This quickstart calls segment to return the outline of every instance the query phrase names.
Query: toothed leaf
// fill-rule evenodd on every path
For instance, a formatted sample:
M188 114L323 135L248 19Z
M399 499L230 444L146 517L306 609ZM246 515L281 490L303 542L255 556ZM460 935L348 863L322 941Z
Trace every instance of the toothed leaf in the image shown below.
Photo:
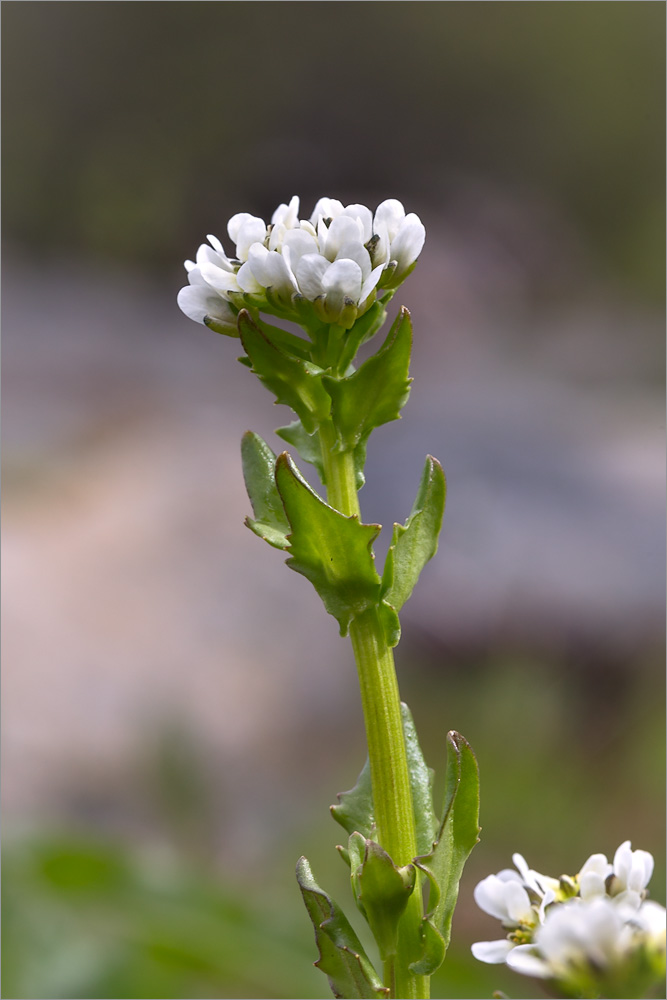
M308 861L302 857L297 864L297 878L307 910L315 929L316 942L321 958L314 964L327 975L334 996L338 998L379 1000L388 996L389 990L382 983L366 954L356 934L339 906L319 887L314 878Z
M243 435L241 449L244 480L255 518L246 517L245 523L253 532L276 548L286 549L288 545L286 536L289 531L289 524L276 486L275 475L276 455L261 437L250 431Z
M390 330L385 342L378 352L363 363L355 373L343 379L336 379L327 375L323 376L323 382L332 399L332 415L336 429L339 450L353 450L361 443L365 442L372 430L382 424L399 418L401 409L408 399L410 380L408 376L412 336L409 312L403 307Z
M311 581L323 600L326 610L338 620L341 635L347 635L350 621L367 609L377 605L380 581L375 569L371 546L380 531L380 526L362 524L356 516L347 517L325 503L310 487L301 476L286 452L276 460L276 483L291 527L288 565Z

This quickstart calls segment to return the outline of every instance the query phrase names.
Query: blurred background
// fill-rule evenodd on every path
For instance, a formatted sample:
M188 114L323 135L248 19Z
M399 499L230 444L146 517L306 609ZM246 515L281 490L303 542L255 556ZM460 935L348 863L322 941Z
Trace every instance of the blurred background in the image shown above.
M185 258L239 210L264 216L296 193L307 217L320 194L371 205L394 196L422 217L429 235L417 269L395 300L410 307L415 327L413 394L402 419L373 435L362 499L364 517L388 526L407 517L427 451L441 459L450 485L441 546L406 608L397 661L402 694L412 707L428 761L442 772L446 731L458 728L478 751L482 783L482 835L463 880L450 957L432 985L435 997L535 996L533 983L471 959L470 942L498 936L498 926L471 901L474 883L521 851L538 870L575 873L593 850L611 854L624 838L661 856L664 836L664 6L656 2L3 3L4 419L4 903L3 996L15 998L326 997L328 992L292 871L300 853L356 921L327 806L354 781L366 755L352 655L306 580L284 570L282 557L247 532L238 439L250 427L279 447L272 429L291 418L236 361L238 345L191 323L175 307ZM661 857L652 892L664 902Z

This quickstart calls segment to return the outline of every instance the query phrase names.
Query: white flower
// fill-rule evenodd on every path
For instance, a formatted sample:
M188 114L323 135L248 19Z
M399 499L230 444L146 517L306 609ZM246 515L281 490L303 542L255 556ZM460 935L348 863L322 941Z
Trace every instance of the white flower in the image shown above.
M226 293L237 286L232 262L227 258L220 242L215 236L208 236L211 246L202 243L197 252L196 261L185 261L189 284L179 291L177 301L180 308L187 316L197 322L204 323L208 319L214 321L218 326L228 328L230 333L236 331L236 316L231 307ZM204 271L208 272L209 278L205 278Z
M187 315L203 323L214 303L226 326L230 325L245 296L252 296L252 305L261 310L263 301L285 318L295 318L296 298L312 303L315 317L321 322L339 323L348 328L373 304L378 288L396 288L414 264L424 244L425 230L417 215L407 214L399 201L387 200L374 212L362 204L344 205L336 199L320 198L309 220L299 220L299 198L295 196L289 202L281 204L273 214L269 226L260 218L247 213L238 213L229 220L227 231L235 246L235 256L228 259L219 240L212 236L198 251L196 262L186 262L190 285L198 287L196 293L182 288L177 301Z
M513 854L513 860L518 870L505 869L482 880L474 889L474 897L477 904L484 911L500 920L505 928L513 932L505 939L475 943L471 946L473 954L478 960L488 963L498 963L505 962L509 953L520 941L531 940L536 927L544 920L546 907L553 902L559 882L528 868L526 861L520 854Z
M538 928L533 943L519 946L509 951L506 960L509 967L522 974L555 980L563 984L577 985L582 976L595 979L606 975L611 970L618 970L643 948L655 953L664 944L665 908L653 903L646 903L637 911L631 907L616 904L609 896L586 899L574 898L550 910L543 925Z
M645 893L646 888L653 872L654 864L653 856L648 852L641 850L632 851L630 841L626 841L619 846L614 856L613 867L613 877L610 888L610 893L620 901L625 902L638 908Z
M598 853L590 856L583 865L575 880L578 884L581 898L586 899L591 899L597 896L606 896L606 880L613 870L604 854Z
M498 918L509 932L505 939L473 944L473 956L487 963L505 963L514 970L523 974L550 980L566 995L641 996L664 974L666 908L651 901L645 902L646 887L653 871L653 857L646 851L631 851L631 843L627 840L617 849L612 866L603 854L591 854L575 877L563 876L558 880L531 870L521 855L512 856L517 870L506 870L481 881L473 892L478 905L488 913Z

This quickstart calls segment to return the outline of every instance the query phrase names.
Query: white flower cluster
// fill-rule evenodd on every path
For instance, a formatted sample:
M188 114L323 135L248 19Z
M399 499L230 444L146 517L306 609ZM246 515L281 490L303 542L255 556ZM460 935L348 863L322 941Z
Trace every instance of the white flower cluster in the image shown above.
M660 904L646 900L646 888L653 871L653 856L646 851L632 850L630 841L625 841L617 850L611 864L603 853L590 856L576 876L556 879L529 869L522 855L514 854L513 860L517 870L506 869L481 881L474 890L474 898L481 909L500 920L509 933L505 939L474 944L471 949L476 958L487 963L505 963L515 971L569 985L602 978L639 960L655 967L664 967L666 911Z
M422 249L425 238L425 228L415 213L406 214L402 203L393 199L382 202L373 214L366 206L358 204L346 206L334 199L320 198L309 220L299 220L299 198L295 196L276 210L268 227L262 219L246 213L237 214L229 220L227 231L236 248L235 257L228 258L219 239L208 235L209 244L200 245L195 261L185 261L189 284L178 293L178 305L189 318L202 323L208 321L223 327L236 327L236 312L248 295L260 309L263 300L288 310L297 297L313 303L317 317L323 322L350 325L373 304L378 288L393 288L407 275Z

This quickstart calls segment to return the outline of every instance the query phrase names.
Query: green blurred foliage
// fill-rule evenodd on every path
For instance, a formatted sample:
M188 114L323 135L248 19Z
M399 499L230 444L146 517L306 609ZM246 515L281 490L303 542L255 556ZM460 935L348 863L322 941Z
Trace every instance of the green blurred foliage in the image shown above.
M544 197L579 225L608 266L642 293L661 298L664 284L664 5L649 1L588 3L224 2L14 3L2 5L5 234L38 248L68 249L152 265L178 261L211 228L220 231L226 217L243 209L265 214L296 191L307 204L323 192L357 201L399 195L420 210L445 205L462 177L479 177L525 198Z

